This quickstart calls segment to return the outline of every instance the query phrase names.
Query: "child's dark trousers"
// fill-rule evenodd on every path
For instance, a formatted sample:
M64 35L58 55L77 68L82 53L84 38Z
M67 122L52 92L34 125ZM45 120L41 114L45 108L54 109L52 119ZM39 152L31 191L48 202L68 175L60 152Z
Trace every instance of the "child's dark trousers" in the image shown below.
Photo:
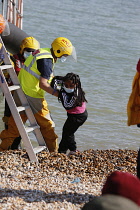
M76 146L75 138L74 134L77 130L87 119L88 115L87 110L84 113L80 114L71 114L67 113L67 119L63 127L62 138L60 143L59 146L58 152L62 153L66 153L68 149L71 151L75 151L77 147Z

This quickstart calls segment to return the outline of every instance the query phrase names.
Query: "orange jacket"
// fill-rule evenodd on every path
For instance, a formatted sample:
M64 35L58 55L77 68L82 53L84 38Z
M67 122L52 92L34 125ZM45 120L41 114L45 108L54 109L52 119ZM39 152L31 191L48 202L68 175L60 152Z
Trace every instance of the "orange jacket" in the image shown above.
M133 125L135 125L140 124L140 73L136 72L136 73L133 80L132 87L132 91L129 98L127 106L127 115L128 119L127 124L128 126Z

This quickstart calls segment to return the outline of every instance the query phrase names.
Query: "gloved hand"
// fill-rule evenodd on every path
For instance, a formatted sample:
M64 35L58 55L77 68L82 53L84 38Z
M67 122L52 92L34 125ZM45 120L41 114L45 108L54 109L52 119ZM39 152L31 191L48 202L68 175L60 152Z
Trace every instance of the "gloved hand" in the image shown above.
M50 84L50 85L52 88L60 90L63 82L63 77L61 76L57 76L53 77L53 78Z

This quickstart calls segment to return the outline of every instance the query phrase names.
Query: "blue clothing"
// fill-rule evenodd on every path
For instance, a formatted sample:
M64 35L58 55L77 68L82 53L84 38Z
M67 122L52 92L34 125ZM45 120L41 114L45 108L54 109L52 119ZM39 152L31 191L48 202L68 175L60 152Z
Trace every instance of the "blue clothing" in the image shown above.
M49 79L51 74L52 74L52 72L53 64L52 59L48 58L45 58L37 60L37 67L40 73L41 73L41 77L46 78L44 79Z

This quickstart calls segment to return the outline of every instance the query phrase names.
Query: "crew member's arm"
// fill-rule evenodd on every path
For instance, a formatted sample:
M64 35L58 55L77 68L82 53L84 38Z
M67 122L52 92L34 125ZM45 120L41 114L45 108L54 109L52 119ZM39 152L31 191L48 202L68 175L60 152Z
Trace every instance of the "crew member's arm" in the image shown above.
M54 89L48 84L48 80L42 77L40 77L40 83L39 84L40 88L53 95L57 97L58 97L59 91L55 89Z
M51 59L43 58L45 59L41 59L37 60L37 67L41 74L39 85L40 88L44 90L50 94L54 95L54 96L58 97L59 91L54 89L48 84L48 80L50 79L50 75L52 74L52 69L53 65L52 63L52 59Z

